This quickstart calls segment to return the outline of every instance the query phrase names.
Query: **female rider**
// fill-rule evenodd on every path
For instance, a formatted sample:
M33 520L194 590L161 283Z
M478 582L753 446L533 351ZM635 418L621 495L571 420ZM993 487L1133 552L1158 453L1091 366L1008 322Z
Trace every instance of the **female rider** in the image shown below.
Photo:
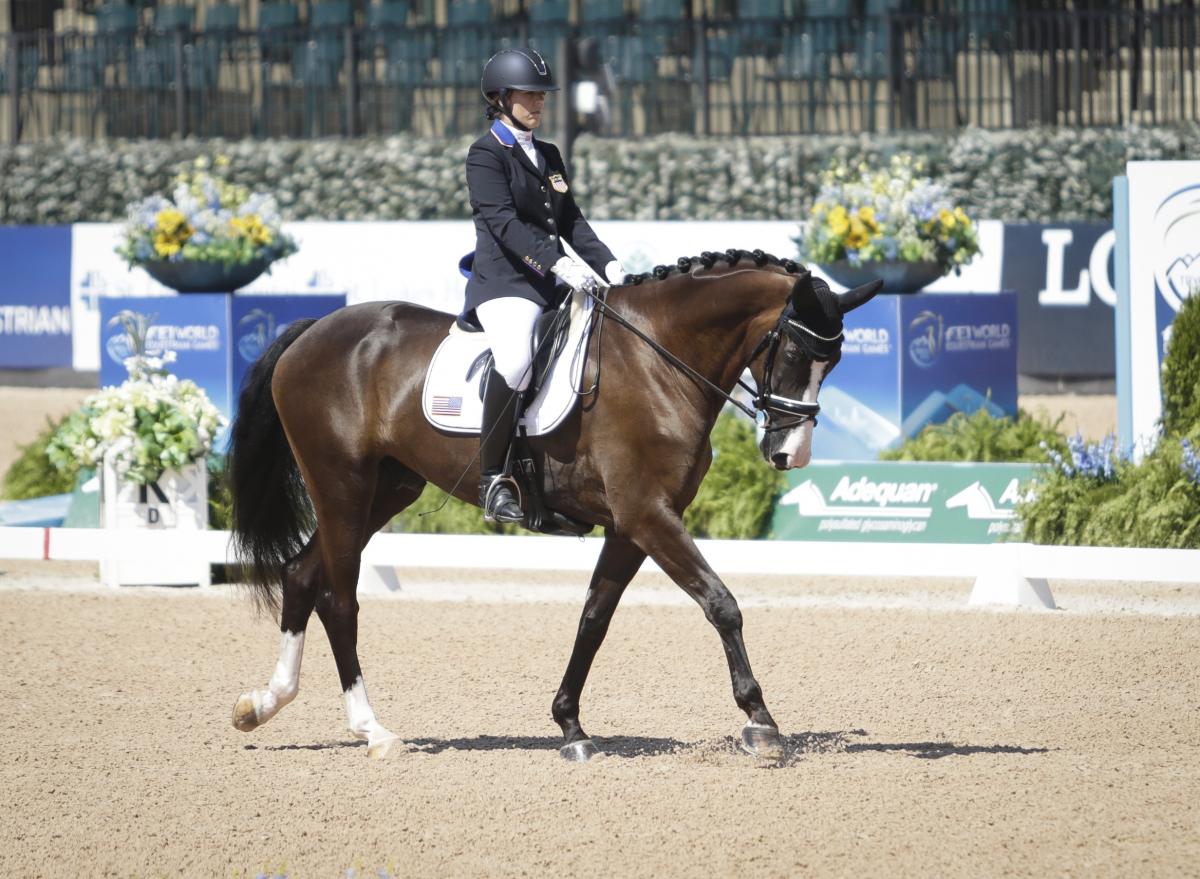
M481 85L491 129L471 146L466 162L467 180L476 234L476 245L471 275L467 285L465 311L474 310L494 356L494 367L484 380L480 457L480 500L486 520L517 523L525 518L511 480L504 475L506 459L531 373L533 327L543 310L557 305L566 291L556 288L559 282L574 290L593 291L600 285L593 270L612 284L622 283L625 273L620 263L598 238L574 201L563 160L556 146L533 138L533 132L541 123L546 92L559 89L545 60L534 49L506 49L493 56L484 67ZM583 261L564 254L562 241L568 242Z

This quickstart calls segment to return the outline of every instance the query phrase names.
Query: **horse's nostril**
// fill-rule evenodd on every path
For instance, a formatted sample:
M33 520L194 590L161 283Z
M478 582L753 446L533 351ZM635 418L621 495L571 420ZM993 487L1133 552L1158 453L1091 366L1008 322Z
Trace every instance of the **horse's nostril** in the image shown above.
M772 454L772 462L776 469L783 470L787 469L788 465L788 455L783 452Z

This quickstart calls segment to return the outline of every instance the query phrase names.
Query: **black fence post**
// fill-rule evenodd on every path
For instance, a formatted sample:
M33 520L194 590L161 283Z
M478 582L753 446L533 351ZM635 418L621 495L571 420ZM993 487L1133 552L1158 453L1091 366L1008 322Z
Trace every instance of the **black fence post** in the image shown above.
M707 29L708 22L706 13L702 13L700 17L694 20L694 29L698 55L692 55L698 58L699 74L699 86L701 134L707 136L710 131L710 78L708 52Z
M347 65L345 130L347 138L356 136L357 87L357 67L355 32L354 26L347 26L344 32L344 53Z
M173 32L173 49L175 72L175 98L176 132L178 137L187 137L185 75L184 64L183 32L181 28L175 28Z
M20 141L20 57L19 37L14 33L10 32L6 37L7 55L5 61L9 95L9 127L11 143L15 145Z
M556 81L563 83L561 98L557 103L559 110L559 140L565 160L569 163L572 156L575 137L575 112L573 78L574 74L571 55L572 40L569 31L556 41L555 52Z

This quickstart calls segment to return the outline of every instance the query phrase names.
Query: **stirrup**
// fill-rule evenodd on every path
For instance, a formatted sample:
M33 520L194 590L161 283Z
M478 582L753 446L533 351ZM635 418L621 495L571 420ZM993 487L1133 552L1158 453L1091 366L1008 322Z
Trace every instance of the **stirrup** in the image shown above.
M492 478L485 491L483 501L483 512L485 521L512 524L520 524L524 519L524 511L519 483L513 477L505 474L499 474ZM521 516L516 518L497 518L495 509L497 496L500 490L508 486L513 494L514 501L521 512Z

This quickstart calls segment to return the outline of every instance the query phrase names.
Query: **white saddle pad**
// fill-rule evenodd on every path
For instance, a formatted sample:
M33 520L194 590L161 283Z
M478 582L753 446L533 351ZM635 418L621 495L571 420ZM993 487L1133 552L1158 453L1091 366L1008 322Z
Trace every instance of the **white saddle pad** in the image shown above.
M463 332L454 325L435 353L427 371L423 392L423 409L426 419L437 428L456 433L479 434L482 418L480 387L486 370L478 369L468 381L467 374L475 360L488 349L484 334ZM585 362L594 306L592 299L576 292L572 297L570 325L566 342L536 398L528 405L520 422L530 436L544 435L555 429L570 413L576 401Z

